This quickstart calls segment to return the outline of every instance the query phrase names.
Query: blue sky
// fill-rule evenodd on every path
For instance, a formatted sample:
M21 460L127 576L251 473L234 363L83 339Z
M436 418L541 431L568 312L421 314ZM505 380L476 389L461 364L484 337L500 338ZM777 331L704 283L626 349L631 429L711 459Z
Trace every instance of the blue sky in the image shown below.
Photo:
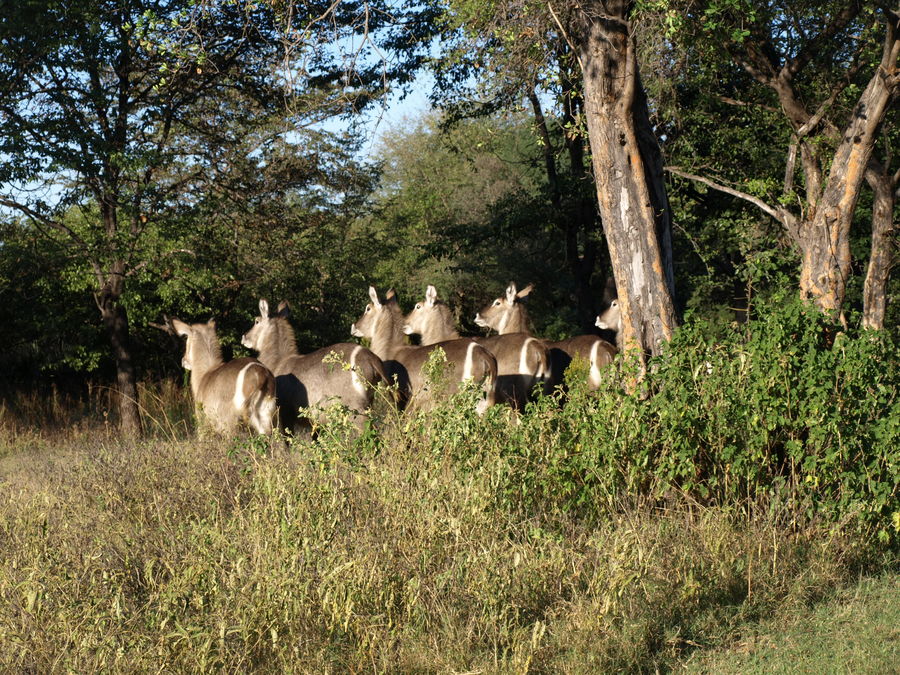
M428 99L428 95L433 85L432 75L421 73L416 78L413 89L402 100L397 93L390 96L386 106L374 108L367 114L368 120L366 125L367 139L360 153L365 157L369 157L373 152L377 152L384 135L398 128L408 120L416 120L431 109L431 105Z

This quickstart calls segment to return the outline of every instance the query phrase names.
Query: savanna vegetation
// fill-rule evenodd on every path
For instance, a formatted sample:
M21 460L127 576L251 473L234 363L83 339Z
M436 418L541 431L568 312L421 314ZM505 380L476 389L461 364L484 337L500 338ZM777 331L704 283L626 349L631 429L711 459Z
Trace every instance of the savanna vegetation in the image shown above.
M899 8L885 2L641 1L240 2L158 3L139 0L30 0L3 8L0 21L0 528L0 671L500 672L737 671L774 668L765 645L799 642L809 670L888 671L897 661L895 615L877 610L895 600L900 516L900 340L896 259ZM226 359L251 355L240 343L262 299L287 301L300 353L345 341L367 303L367 287L392 288L407 311L435 284L465 336L480 332L472 318L512 280L536 285L528 304L534 334L552 340L597 331L594 318L617 296L622 312L622 351L595 392L584 385L585 362L574 360L565 390L538 393L521 414L501 405L476 415L477 388L467 387L428 410L397 411L391 392L380 386L366 425L339 405L314 418L312 434L215 435L199 429L170 318L215 322ZM383 102L404 92L426 71L433 75L432 112L367 136ZM795 635L818 630L841 649L810 649ZM853 642L826 617L853 614ZM428 365L435 389L445 385L438 351Z

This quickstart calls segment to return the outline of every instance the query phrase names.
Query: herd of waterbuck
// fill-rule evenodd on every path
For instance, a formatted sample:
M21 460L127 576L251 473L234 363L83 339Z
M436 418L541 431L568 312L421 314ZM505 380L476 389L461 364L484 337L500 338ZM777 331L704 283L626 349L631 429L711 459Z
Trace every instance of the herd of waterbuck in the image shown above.
M370 348L354 343L337 343L308 354L297 354L294 332L288 320L289 308L283 301L273 314L266 300L259 300L259 315L242 338L242 345L258 352L258 358L244 357L224 363L213 321L191 325L174 318L170 325L179 336L187 337L183 365L190 373L191 386L198 417L214 430L227 435L243 422L262 435L271 433L277 417L280 428L295 432L309 425L327 404L340 403L350 411L357 426L364 424L366 412L371 406L377 384L395 385L397 403L402 407L428 407L432 402L432 380L422 371L432 351L441 347L448 366L446 387L439 387L443 396L455 393L460 382L472 380L484 391L477 404L479 414L499 402L521 411L537 384L548 391L563 384L563 372L576 356L589 364L588 385L595 390L599 385L603 367L611 362L618 349L596 335L581 335L553 343L530 335L524 303L533 286L519 290L512 282L504 293L475 316L477 325L498 332L491 337L462 338L455 329L449 307L438 298L435 286L428 286L424 300L404 317L394 292L389 290L382 301L373 287L369 287L369 304L350 330L353 336L369 339ZM597 320L597 327L620 332L621 322L618 304L615 300ZM408 344L406 335L420 335L419 345Z

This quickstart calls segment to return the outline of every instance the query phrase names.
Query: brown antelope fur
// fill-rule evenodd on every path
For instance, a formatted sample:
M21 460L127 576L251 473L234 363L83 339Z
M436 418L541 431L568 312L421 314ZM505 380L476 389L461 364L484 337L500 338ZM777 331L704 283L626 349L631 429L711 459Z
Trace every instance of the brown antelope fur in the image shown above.
M448 394L456 391L460 381L471 379L482 384L484 398L476 405L479 415L496 402L497 363L491 353L471 339L450 339L426 346L422 345L416 346L407 344L402 329L404 319L396 298L392 291L388 291L384 302L380 301L375 288L369 287L370 302L358 320L351 327L351 332L354 336L368 338L373 352L381 358L389 375L397 381L403 400L422 408L428 408L433 402L429 398L426 381L421 371L431 352L438 347L443 349L447 362L453 366L453 372L449 380Z
M241 422L248 423L258 434L271 434L276 408L276 392L275 379L270 370L254 358L239 358L225 363L222 358L214 322L189 324L173 318L172 325L177 334L187 338L182 364L190 373L191 387L198 419L205 422L215 431L222 434L233 433Z
M270 314L267 301L262 298L259 302L259 313L253 326L242 338L243 345L258 352L260 361L272 371L275 377L281 427L293 431L310 426L310 416L317 420L321 409L332 403L339 403L354 411L354 422L360 429L365 423L365 413L372 403L376 385L389 382L382 361L367 348L351 343L338 343L304 355L298 353L293 329L288 320L291 311L286 302L282 302L275 313ZM305 414L300 414L301 409L307 410Z
M590 389L595 390L599 387L602 375L601 368L610 363L618 351L615 347L598 336L590 335L581 335L564 340L546 343L550 356L550 370L548 381L550 388L563 385L565 370L576 356L587 361L590 365L588 384ZM530 284L518 292L515 283L511 281L504 296L496 299L476 316L476 321L479 325L497 330L501 336L510 332L524 332L528 335L528 317L524 302L534 287Z
M498 368L497 390L499 399L519 411L523 410L534 385L542 382L549 371L549 355L542 341L521 331L513 334L474 339L494 355ZM424 302L417 303L405 320L404 331L410 334L419 334L423 345L431 344L437 341L458 338L452 315L447 305L438 299L435 287L428 285Z

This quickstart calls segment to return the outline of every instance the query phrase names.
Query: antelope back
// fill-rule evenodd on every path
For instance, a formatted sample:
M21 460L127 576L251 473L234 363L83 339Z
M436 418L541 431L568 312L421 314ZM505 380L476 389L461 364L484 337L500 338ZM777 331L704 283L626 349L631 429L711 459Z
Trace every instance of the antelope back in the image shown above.
M549 357L541 341L525 333L519 332L484 338L476 338L477 342L487 349L496 360L498 373L497 394L500 399L518 409L523 408L535 384L549 373ZM452 315L448 307L438 299L435 288L429 285L424 302L418 303L405 319L404 332L422 335L422 344L432 344L439 341L459 337L453 326ZM508 290L508 299L512 304L502 301L515 312L525 312L517 297L520 292L523 299L530 292L531 287L517 293L513 283ZM499 299L487 309L492 309ZM497 316L496 311L490 316Z
M388 375L397 382L404 400L421 395L427 385L423 369L432 351L438 347L442 349L452 372L448 382L448 393L454 393L462 380L471 379L481 382L485 388L486 399L493 403L493 391L496 379L496 361L490 353L470 339L455 339L443 341L430 345L410 345L405 343L403 330L404 318L399 308L395 294L389 290L384 302L380 301L374 288L369 287L370 302L360 317L350 328L354 336L370 338L373 352L383 360Z
M526 333L521 332L476 339L479 343L490 351L497 361L498 375L498 397L517 410L523 410L536 385L545 382L550 374L550 354L545 342Z
M611 363L618 350L612 345L598 336L590 335L580 335L561 341L548 343L551 360L551 374L549 384L551 388L564 385L564 376L566 370L574 358L581 358L589 364L588 385L591 390L595 390L599 388L603 374L602 369Z
M323 408L335 402L355 411L359 427L365 423L361 416L371 405L376 384L388 380L381 361L369 350L357 344L341 343L329 346L308 354L298 354L293 329L289 322L290 308L286 302L281 302L276 312L270 314L267 300L261 299L259 303L260 312L251 328L243 337L242 341L245 346L259 351L261 361L272 369L277 379L278 399L282 414L282 425L293 430L301 424L300 409ZM315 411L306 410L307 415L317 415Z

